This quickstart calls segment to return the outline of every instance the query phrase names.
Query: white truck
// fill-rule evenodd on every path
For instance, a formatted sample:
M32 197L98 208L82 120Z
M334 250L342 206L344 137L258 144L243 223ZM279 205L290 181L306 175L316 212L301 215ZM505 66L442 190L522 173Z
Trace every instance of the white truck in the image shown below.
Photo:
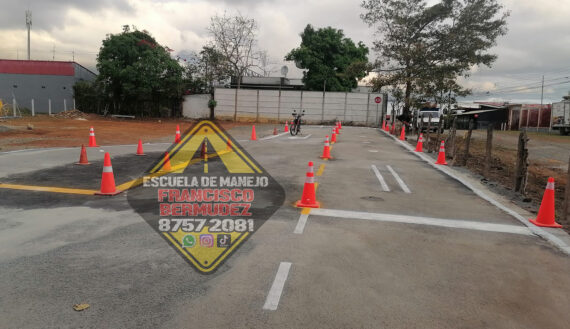
M417 127L416 127L418 131L423 132L428 130L436 132L438 128L440 119L442 119L442 112L440 108L432 107L425 107L420 109L416 112L417 118L416 123L417 121ZM431 123L430 123L429 117L431 114ZM444 128L442 127L442 133Z
M560 131L560 135L568 135L570 132L570 92L568 96L563 96L564 100L560 102L552 104L552 129Z

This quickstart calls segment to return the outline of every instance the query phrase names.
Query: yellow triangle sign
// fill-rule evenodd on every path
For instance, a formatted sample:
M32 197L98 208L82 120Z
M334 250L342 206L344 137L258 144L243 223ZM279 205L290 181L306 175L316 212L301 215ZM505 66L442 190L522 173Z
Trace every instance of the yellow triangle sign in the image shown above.
M179 143L170 148L169 152L152 167L144 178L143 188L129 191L128 197L131 204L152 227L188 262L199 272L205 274L212 273L231 255L283 204L285 196L283 188L220 127L210 121L201 121L186 133Z

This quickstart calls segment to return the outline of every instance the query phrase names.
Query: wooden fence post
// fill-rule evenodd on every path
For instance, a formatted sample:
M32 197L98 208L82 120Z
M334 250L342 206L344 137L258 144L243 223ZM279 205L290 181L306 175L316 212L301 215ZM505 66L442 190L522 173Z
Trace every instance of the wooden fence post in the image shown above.
M467 136L465 142L465 150L463 162L463 165L467 165L467 161L469 157L470 144L472 135L472 132L474 124L474 120L470 119L469 122L468 131Z
M568 171L566 184L565 191L565 197L564 201L562 214L561 219L563 222L564 220L566 224L570 224L570 158L569 160L568 167Z
M488 176L489 175L492 159L492 152L493 134L493 130L494 128L492 123L489 123L487 130L487 134L486 153L486 158L484 170L484 176Z
M457 116L454 116L454 117L450 131L449 140L449 149L451 150L450 155L451 158L455 158L456 148L456 124Z
M435 146L437 147L437 145L441 142L440 140L442 127L443 121L443 117L440 116L439 118L437 135L436 140Z
M528 151L527 146L528 138L525 129L520 134L518 144L517 160L515 174L515 192L519 192L524 195L526 190L527 177L528 161Z
M432 152L431 149L430 130L431 123L432 117L432 116L433 115L429 114L428 119L428 124L426 130L426 136L427 148L427 152L430 153Z

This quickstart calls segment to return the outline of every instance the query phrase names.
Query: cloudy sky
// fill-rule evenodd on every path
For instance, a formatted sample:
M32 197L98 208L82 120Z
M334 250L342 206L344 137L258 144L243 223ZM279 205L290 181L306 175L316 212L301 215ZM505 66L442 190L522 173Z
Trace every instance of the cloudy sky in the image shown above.
M267 0L179 0L29 0L15 1L3 0L0 15L0 58L23 59L26 55L25 9L33 11L32 42L32 59L57 60L74 60L94 70L96 56L102 41L108 33L120 33L122 25L129 24L149 31L161 44L166 45L178 52L199 50L210 39L206 29L212 15L239 12L258 21L259 48L266 49L275 64L275 75L279 75L279 68L286 64L290 69L289 77L300 77L301 73L292 64L281 61L285 54L300 43L299 34L308 23L316 27L330 26L344 30L346 35L356 41L362 41L370 47L374 38L373 31L359 19L361 0L293 0L289 1ZM466 86L474 89L474 95L465 100L499 100L533 102L540 102L541 80L545 75L544 98L546 102L557 101L570 90L570 8L566 0L499 0L511 13L508 22L509 30L508 35L501 38L493 51L500 56L492 68L474 67L470 78L461 82Z

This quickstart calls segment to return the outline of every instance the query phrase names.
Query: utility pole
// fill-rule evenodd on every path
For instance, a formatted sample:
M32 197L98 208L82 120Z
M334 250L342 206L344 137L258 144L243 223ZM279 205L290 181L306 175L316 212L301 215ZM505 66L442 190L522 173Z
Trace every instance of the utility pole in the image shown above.
M541 92L541 105L540 109L542 109L543 103L543 99L544 83L544 74L542 77Z
M30 33L32 22L32 13L30 10L26 10L25 15L26 13L26 17L27 35L27 59L29 60L31 59L30 52Z

